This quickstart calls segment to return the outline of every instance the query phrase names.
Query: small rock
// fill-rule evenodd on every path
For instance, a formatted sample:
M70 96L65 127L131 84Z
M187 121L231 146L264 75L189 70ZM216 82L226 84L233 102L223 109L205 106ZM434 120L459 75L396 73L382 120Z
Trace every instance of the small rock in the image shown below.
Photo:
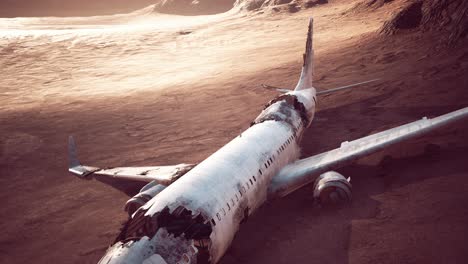
M290 13L294 13L299 11L301 8L301 7L297 5L295 3L293 4L289 4L288 6L288 10Z
M317 5L323 4L327 4L328 2L328 0L309 0L305 2L304 5L305 8L309 8L313 7Z

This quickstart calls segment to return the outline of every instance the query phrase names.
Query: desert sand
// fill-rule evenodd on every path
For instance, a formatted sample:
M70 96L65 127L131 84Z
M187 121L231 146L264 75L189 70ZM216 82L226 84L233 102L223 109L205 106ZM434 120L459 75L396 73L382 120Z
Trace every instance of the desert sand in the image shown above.
M404 1L389 1L378 8L356 9L357 0L334 1L294 12L268 8L250 12L237 9L221 14L188 17L155 13L152 6L128 14L87 17L44 17L0 19L0 179L2 207L0 211L0 258L2 263L96 263L113 240L127 217L122 207L128 198L126 194L96 181L83 181L67 174L67 137L74 134L82 163L101 167L159 165L199 162L247 128L265 104L278 93L261 89L261 83L291 88L299 77L308 19L312 15L315 20L315 86L321 90L376 78L380 81L320 98L318 113L302 144L302 155L306 156L337 147L341 142L354 139L427 116L436 116L468 105L468 43L465 38L449 45L445 40L446 32L408 29L389 35L380 33L382 28ZM350 205L336 208L319 208L313 205L312 187L307 187L283 199L266 204L241 229L222 263L466 263L468 235L468 162L468 124L454 126L373 155L339 171L353 180L353 201Z

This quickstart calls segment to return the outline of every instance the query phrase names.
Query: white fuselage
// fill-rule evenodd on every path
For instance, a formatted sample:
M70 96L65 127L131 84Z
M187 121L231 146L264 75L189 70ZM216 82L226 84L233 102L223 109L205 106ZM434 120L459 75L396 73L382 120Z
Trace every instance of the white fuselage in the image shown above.
M286 165L297 160L300 154L299 142L305 129L310 123L314 115L315 107L315 88L304 90L287 93L288 99L297 98L296 107L298 102L302 105L302 118L300 111L284 108L292 101L281 100L281 96L269 105L249 128L198 165L164 190L137 211L134 216L142 209L145 216L152 217L167 209L171 212L182 206L194 215L201 215L207 223L211 225L212 232L209 236L209 258L212 263L216 263L225 253L232 241L241 223L260 206L266 201L268 188L272 178Z
M184 201L184 207L202 211L210 221L214 220L212 233L210 237L212 245L210 251L213 262L217 262L229 246L242 220L246 217L245 213L251 214L264 203L267 197L267 190L273 176L286 165L298 159L300 154L299 142L305 129L309 124L305 124L297 112L292 113L293 126L287 122L270 120L255 124L210 156L189 172L167 188L145 206L149 209L147 214L151 214L176 201ZM308 108L309 123L312 119L315 107L315 88L307 92L302 91L289 93L298 96L299 100ZM263 111L275 110L275 103Z

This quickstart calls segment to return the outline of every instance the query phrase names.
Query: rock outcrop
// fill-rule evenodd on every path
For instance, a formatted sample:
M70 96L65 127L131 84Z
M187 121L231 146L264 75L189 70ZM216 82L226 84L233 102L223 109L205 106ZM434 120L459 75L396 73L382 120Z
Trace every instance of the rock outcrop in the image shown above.
M235 0L161 0L156 3L155 7L155 11L161 13L183 15L206 15L220 13L225 12L233 8Z
M317 5L324 4L328 3L328 0L236 0L234 6L238 7L241 10L247 11L270 10L278 12L283 11L292 12L290 13L296 12L304 8L309 8L313 7Z
M356 4L356 6L352 9L355 10L364 10L366 11L370 9L376 9L381 7L390 2L393 2L393 0L365 0Z
M439 31L447 34L441 34L441 38L445 38L449 44L457 43L459 40L467 37L468 29L468 1L462 0L427 0L425 1L419 0L407 1L402 9L395 13L392 18L385 23L381 29L381 33L389 35L394 34L402 30L413 29L417 29L423 31Z

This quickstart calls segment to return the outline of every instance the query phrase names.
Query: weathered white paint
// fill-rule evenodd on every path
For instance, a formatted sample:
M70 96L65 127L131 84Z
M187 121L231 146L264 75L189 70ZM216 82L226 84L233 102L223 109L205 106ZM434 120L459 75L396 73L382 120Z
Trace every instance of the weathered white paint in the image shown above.
M275 197L282 197L314 181L318 175L324 172L338 168L348 164L359 158L366 156L390 146L421 135L468 117L468 107L431 119L425 117L420 120L358 139L350 142L343 142L339 148L335 149L294 162L284 167L274 179L269 190L270 196Z
M192 212L194 216L200 212L209 224L213 222L212 227L210 251L211 260L214 264L221 258L231 243L242 221L264 203L268 195L268 188L272 179L283 167L299 158L299 142L306 126L298 111L293 110L293 106L287 105L284 100L279 100L265 109L259 117L268 116L274 112L276 117L288 121L268 120L255 124L213 154L166 188L138 210L145 211L145 215L151 217L169 207L171 212L181 205ZM299 101L308 107L306 110L309 121L313 116L315 89L311 88L306 90L290 92L289 95L297 97ZM125 258L121 257L107 263L124 263ZM115 254L115 246L106 255ZM285 106L289 107L285 111Z
M146 264L153 263L157 264L186 263L196 263L196 258L197 250L192 241L187 240L182 237L175 237L167 232L164 228L161 228L154 237L150 238L145 236L138 240L120 241L111 246L107 251L105 256L98 262L101 264L130 264L141 263Z
M141 263L191 263L195 261L201 244L208 245L210 262L215 263L222 257L231 243L242 221L259 207L270 197L283 196L314 180L318 174L341 166L355 159L374 152L387 146L424 133L468 116L468 107L434 119L426 119L350 142L344 142L340 148L298 161L300 151L299 143L304 131L310 124L314 116L316 101L316 91L312 86L313 51L312 46L312 20L311 20L301 76L295 90L280 96L272 102L257 118L255 124L192 169L189 165L184 164L167 167L119 168L103 170L92 167L83 166L77 161L73 139L70 140L70 172L82 177L93 174L106 175L120 179L130 179L144 181L156 181L143 189L149 192L155 183L164 183L169 187L157 189L157 195L135 212L129 222L132 232L139 233L138 237L128 237L124 230L118 240L106 253L99 263L114 264ZM186 238L184 233L177 237L160 224L158 216L173 217L180 208L189 211L194 218L201 215L204 227L211 227L209 236L198 240ZM146 230L156 231L152 233Z
M294 128L282 121L266 121L252 126L168 187L141 209L147 211L146 215L152 215L163 210L166 206L173 210L181 204L186 208L194 212L200 212L209 220L214 219L216 224L210 237L212 241L211 257L214 263L219 260L229 246L244 216L244 212L247 208L249 214L253 213L267 199L267 190L272 178L276 175L281 168L299 158L299 147L297 143L304 130L299 114L295 113L294 120ZM275 109L280 102L269 107ZM309 95L314 95L313 90ZM285 146L284 150L280 149Z

